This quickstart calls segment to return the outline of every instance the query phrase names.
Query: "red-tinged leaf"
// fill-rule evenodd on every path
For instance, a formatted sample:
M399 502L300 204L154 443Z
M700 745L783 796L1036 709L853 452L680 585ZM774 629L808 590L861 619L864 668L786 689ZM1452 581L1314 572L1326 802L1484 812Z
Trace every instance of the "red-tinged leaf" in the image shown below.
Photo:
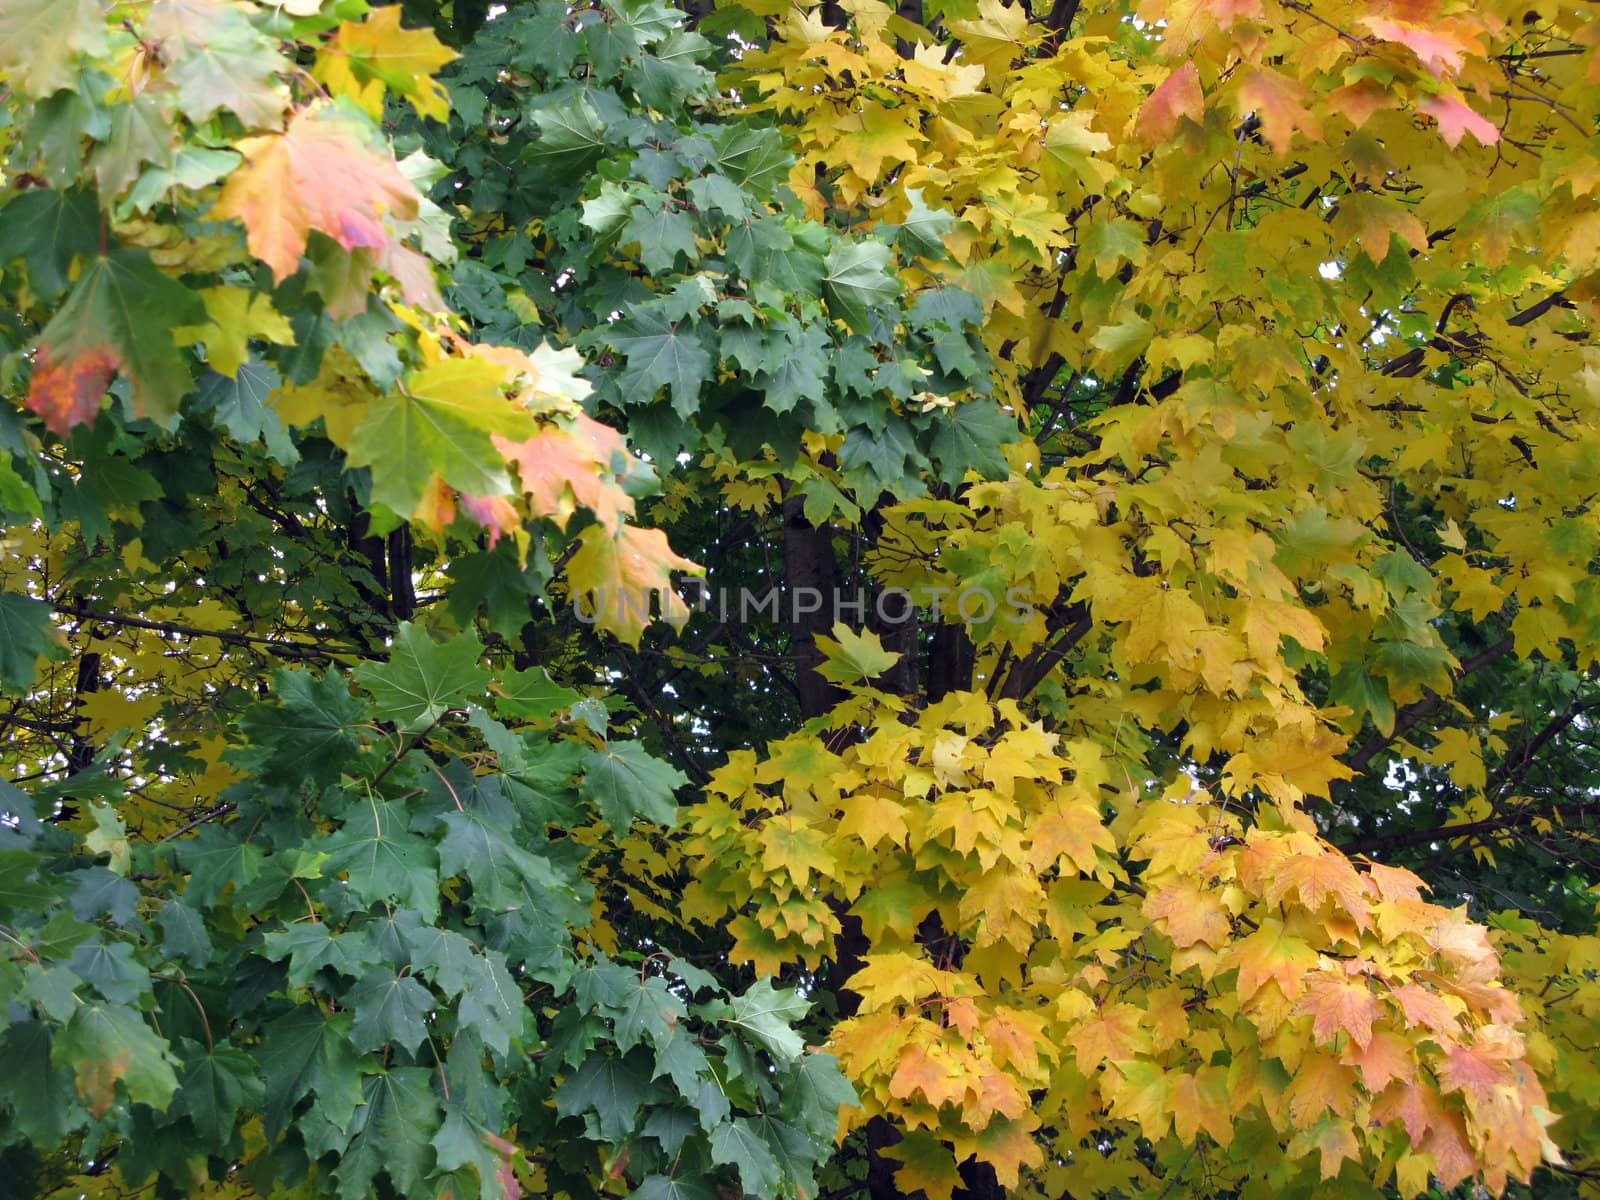
M1193 61L1184 61L1146 99L1139 111L1135 128L1136 136L1147 144L1171 140L1185 119L1199 124L1203 119L1204 101L1197 68Z
M493 551L501 535L514 535L521 527L521 518L515 509L505 497L497 496L482 497L460 494L461 509L474 521L488 532L488 548Z
M1070 1039L1079 1071L1087 1076L1103 1063L1132 1059L1149 1047L1149 1032L1143 1027L1141 1010L1129 1004L1120 1003L1103 1006L1074 1031Z
M982 1030L989 1044L996 1064L1001 1068L1014 1067L1027 1077L1035 1077L1040 1071L1040 1049L1053 1053L1053 1048L1045 1036L1045 1023L1039 1015L1007 1007L997 1007L994 1012L982 1022Z
M1043 1164L1043 1152L1031 1132L1039 1126L1039 1119L1031 1112L1018 1119L997 1118L986 1127L977 1139L976 1155L994 1168L997 1179L1003 1187L1014 1188L1019 1184L1021 1167L1037 1167Z
M1433 1158L1435 1173L1446 1192L1450 1191L1473 1174L1477 1168L1464 1125L1458 1114L1442 1111L1419 1148Z
M926 1102L936 1107L948 1103L958 1102L968 1089L968 1085L947 1052L941 1046L912 1043L905 1046L900 1053L897 1066L889 1082L889 1092L895 1098L905 1100L920 1092Z
M1316 116L1305 106L1309 95L1301 83L1277 71L1266 68L1257 68L1245 80L1239 89L1239 107L1243 112L1253 111L1260 117L1263 135L1276 153L1281 156L1289 154L1296 132L1315 142L1321 139L1321 128Z
M1287 933L1282 922L1273 917L1261 922L1260 928L1234 946L1227 957L1226 965L1238 967L1237 991L1242 1001L1247 1001L1269 980L1275 982L1285 997L1293 1001L1303 992L1305 974L1317 961L1316 952L1302 939Z
M1151 892L1143 907L1144 914L1157 922L1177 948L1186 948L1200 942L1220 950L1231 934L1231 921L1218 895L1189 881L1181 881Z
M1428 942L1444 959L1463 965L1487 962L1495 958L1494 950L1488 941L1486 928L1468 919L1463 908L1446 912L1428 935Z
M271 267L277 282L296 272L311 230L323 232L347 250L363 248L382 253L395 240L387 219L414 220L418 211L418 193L390 158L368 149L352 126L308 110L297 115L283 133L245 138L236 143L246 162L228 176L212 214L217 219L237 218L245 225L249 251Z
M143 250L119 250L88 262L64 303L42 333L26 407L43 416L51 429L61 434L77 424L93 421L112 375L120 372L129 380L135 414L165 422L191 385L190 372L172 337L172 328L203 319L204 307L200 297L158 270Z
M1499 141L1499 129L1490 121L1469 107L1458 95L1437 95L1427 97L1417 105L1418 111L1435 119L1438 123L1441 135L1449 147L1455 148L1466 133L1471 133L1482 146L1489 146Z
M1345 1064L1357 1067L1369 1092L1378 1096L1391 1082L1412 1083L1416 1078L1415 1050L1412 1041L1386 1029L1373 1032L1369 1043L1360 1045L1353 1041L1347 1045L1341 1059Z
M1097 850L1115 853L1115 842L1104 824L1099 810L1088 802L1058 798L1047 807L1029 830L1033 840L1028 859L1035 870L1045 870L1065 860L1079 874L1092 874L1098 865Z
M612 474L613 446L610 439L596 436L593 430L605 431L620 446L620 436L581 414L575 427L547 427L522 442L513 442L497 437L494 444L507 461L516 465L522 489L530 498L532 510L565 528L579 505L589 510L608 531L615 531L634 510L634 501L616 483Z
M1378 38L1402 45L1411 50L1426 69L1437 78L1447 74L1454 75L1461 69L1465 52L1482 53L1474 35L1465 36L1456 29L1441 24L1430 28L1383 16L1366 16L1357 19Z
M1392 990L1392 996L1399 1004L1408 1024L1414 1028L1426 1028L1452 1041L1460 1032L1460 1025L1455 1012L1441 996L1415 983L1408 982Z
M1298 1006L1299 1010L1313 1015L1313 1033L1319 1042L1328 1043L1340 1032L1347 1033L1358 1046L1366 1047L1372 1038L1372 1024L1383 1014L1378 997L1371 992L1364 978L1344 979L1328 972L1312 977Z
M47 347L41 347L37 354L26 406L43 417L48 428L60 435L66 434L73 426L94 421L106 390L120 365L120 358L110 346L87 346L73 355L58 360Z
M1427 886L1421 878L1408 869L1392 867L1371 861L1367 868L1368 876L1376 888L1378 896L1386 902L1421 900L1421 890Z
M1428 1131L1445 1118L1446 1111L1436 1090L1421 1082L1397 1083L1389 1085L1373 1104L1372 1113L1373 1120L1381 1125L1397 1121L1403 1125L1413 1145L1419 1145Z
M1488 1100L1493 1094L1495 1089L1510 1082L1510 1074L1503 1059L1486 1054L1476 1046L1455 1045L1446 1047L1443 1060L1435 1069L1443 1092L1461 1091L1476 1101Z
M1227 1072L1222 1067L1206 1066L1192 1074L1174 1073L1170 1075L1172 1113L1176 1132L1183 1141L1192 1143L1197 1132L1204 1131L1224 1148L1232 1141L1234 1130L1228 1093Z
M1310 1127L1325 1110L1346 1118L1353 1109L1357 1098L1355 1072L1331 1055L1316 1051L1304 1053L1294 1072L1286 1093L1291 1121L1296 1128L1305 1129Z
M1395 108L1398 102L1394 92L1371 78L1363 78L1337 89L1328 95L1325 102L1329 110L1343 115L1359 130L1375 112Z

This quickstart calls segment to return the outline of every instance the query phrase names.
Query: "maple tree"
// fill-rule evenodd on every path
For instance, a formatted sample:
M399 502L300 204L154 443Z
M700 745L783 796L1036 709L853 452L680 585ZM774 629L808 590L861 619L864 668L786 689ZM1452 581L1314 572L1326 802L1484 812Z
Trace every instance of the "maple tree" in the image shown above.
M0 205L0 509L0 726L0 1167L24 1195L397 1196L1039 1196L1577 1194L1600 1188L1600 939L1595 935L1596 475L1600 23L1572 5L1290 0L884 4L291 0L0 0L5 169Z

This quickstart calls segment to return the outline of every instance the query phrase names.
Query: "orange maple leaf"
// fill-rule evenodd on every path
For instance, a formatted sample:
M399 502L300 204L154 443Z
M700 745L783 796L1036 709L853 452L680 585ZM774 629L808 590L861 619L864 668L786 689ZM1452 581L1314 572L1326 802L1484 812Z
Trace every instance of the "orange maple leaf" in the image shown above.
M391 159L367 149L348 125L307 110L295 116L283 133L242 138L234 145L246 161L229 175L211 215L218 220L237 218L244 224L250 252L271 267L279 283L297 270L311 231L323 232L347 250L385 250L394 238L384 219L414 220L418 213L418 193Z
M1298 1005L1299 1011L1308 1012L1313 1016L1313 1033L1319 1042L1329 1043L1338 1032L1345 1031L1360 1047L1366 1047L1372 1038L1372 1024L1383 1014L1378 998L1369 988L1364 978L1346 979L1331 973L1325 973L1311 979Z
M1176 132L1184 119L1198 123L1203 119L1204 101L1198 70L1193 61L1186 61L1174 70L1146 99L1139 111L1135 128L1136 136L1147 144L1169 140Z

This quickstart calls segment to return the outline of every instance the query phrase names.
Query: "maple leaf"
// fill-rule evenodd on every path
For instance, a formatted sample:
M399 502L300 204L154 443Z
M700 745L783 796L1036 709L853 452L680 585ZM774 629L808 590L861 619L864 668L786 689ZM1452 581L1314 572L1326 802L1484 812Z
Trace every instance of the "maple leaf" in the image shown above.
M248 137L236 143L246 162L228 176L211 214L218 220L237 219L244 224L250 252L270 266L278 283L297 271L311 231L323 232L347 250L384 250L395 237L385 218L409 222L417 216L419 199L415 188L390 159L366 148L360 133L348 123L309 108L297 114L283 133Z
M882 674L902 658L899 653L885 650L878 635L870 631L855 632L839 621L832 629L833 638L817 635L814 640L825 661L818 669L819 674L833 682L843 684L865 684Z
M1444 25L1430 29L1410 22L1379 15L1364 15L1357 20L1377 37L1406 47L1415 53L1422 65L1436 77L1459 72L1463 65L1464 55L1469 50L1481 54L1481 48L1474 39L1464 39L1453 29Z
M1269 980L1276 983L1285 997L1295 999L1302 993L1305 973L1316 961L1316 953L1304 940L1287 932L1282 921L1268 917L1254 933L1236 943L1226 958L1228 965L1238 967L1238 989L1241 1000L1249 1000Z
M579 505L589 510L607 531L615 531L634 510L634 500L614 481L613 466L619 456L628 457L620 435L583 414L576 415L570 428L564 424L544 427L531 437L516 443L495 434L492 443L508 462L516 465L522 490L529 496L535 515L548 517L564 529Z
M1483 146L1493 145L1501 139L1499 129L1491 122L1469 107L1458 95L1440 94L1426 97L1417 106L1418 111L1434 118L1447 145L1453 149L1458 146L1465 134L1470 133Z
M241 6L206 0L155 0L144 17L143 36L159 45L166 76L176 90L183 113L197 126L222 108L233 112L247 128L277 127L289 102L288 92L276 78L290 66L271 41L252 25L249 11Z
M890 1094L899 1099L908 1099L918 1093L936 1108L947 1103L959 1103L970 1085L949 1052L937 1043L908 1043L900 1052L898 1063L889 1083Z
M1320 122L1307 107L1308 94L1305 87L1296 80L1269 68L1257 68L1249 74L1239 88L1238 105L1242 115L1253 111L1260 117L1263 133L1275 153L1281 156L1289 153L1297 132L1314 141L1321 140Z
M1318 1040L1325 1043L1331 1041L1338 1032L1346 1032L1359 1047L1367 1047L1372 1038L1372 1024L1383 1014L1379 1001L1362 977L1351 979L1341 978L1330 972L1311 978L1297 1008L1313 1015L1313 1032Z
M1203 119L1204 101L1197 68L1193 61L1186 61L1173 70L1152 92L1140 107L1135 128L1136 136L1147 143L1168 142L1178 131L1182 120L1198 123Z
M1331 1055L1316 1050L1303 1054L1292 1076L1285 1094L1291 1120L1296 1128L1308 1129L1323 1112L1330 1112L1337 1116L1348 1116L1356 1104L1355 1072Z
M117 250L89 261L70 293L41 336L26 406L44 417L51 430L63 434L75 425L92 421L112 375L122 373L130 380L135 413L166 422L192 384L189 372L175 345L170 322L189 323L201 318L204 310L199 297L157 269L143 250Z
M1132 1059L1137 1052L1148 1048L1149 1034L1141 1025L1141 1010L1131 1004L1117 1003L1102 1007L1074 1030L1071 1041L1079 1071L1086 1075L1103 1063Z
M107 5L101 0L9 0L0 7L0 67L8 81L31 95L42 99L73 83L73 61L80 56L92 56L103 50L108 42Z
M1151 892L1144 903L1144 914L1161 923L1163 929L1177 947L1186 948L1200 941L1215 949L1221 949L1231 934L1231 922L1222 902L1214 893L1188 881L1180 881Z
M1176 1072L1169 1073L1170 1103L1175 1131L1184 1141L1191 1142L1197 1132L1203 1130L1224 1148L1232 1141L1233 1124L1229 1116L1229 1103L1226 1071L1222 1068L1206 1066L1191 1074Z
M630 645L637 645L651 614L652 597L659 606L660 618L670 624L680 625L690 617L688 607L674 589L671 574L675 570L698 576L703 569L671 551L665 533L626 525L614 535L593 524L582 531L577 549L567 564L567 577L575 600L585 618L610 631Z
M382 117L382 87L408 100L419 115L443 121L449 117L449 101L445 90L432 76L457 57L457 53L442 44L431 30L407 30L401 27L402 5L387 5L372 10L362 21L344 21L318 56L312 74L335 94L351 96L374 120Z
M1451 1041L1460 1031L1460 1024L1456 1012L1440 995L1412 982L1408 982L1392 989L1391 994L1400 1007L1405 1019L1411 1026L1426 1028Z
M446 358L407 377L394 392L369 403L347 446L350 466L370 466L373 472L372 499L404 517L413 515L421 505L433 475L462 492L481 497L503 495L512 489L493 438L508 440L525 436L534 424L528 411L502 394L503 373L493 364L474 358Z

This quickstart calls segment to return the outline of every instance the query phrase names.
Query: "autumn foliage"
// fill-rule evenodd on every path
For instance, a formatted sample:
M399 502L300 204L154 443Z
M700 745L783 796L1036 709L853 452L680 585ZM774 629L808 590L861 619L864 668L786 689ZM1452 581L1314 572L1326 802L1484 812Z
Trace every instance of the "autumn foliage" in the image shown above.
M1600 935L1596 935L1600 478L1600 19L1560 2L849 0L512 0L0 0L0 524L0 1081L0 1174L29 1196L734 1198L1040 1197L1587 1195L1600 1186Z

